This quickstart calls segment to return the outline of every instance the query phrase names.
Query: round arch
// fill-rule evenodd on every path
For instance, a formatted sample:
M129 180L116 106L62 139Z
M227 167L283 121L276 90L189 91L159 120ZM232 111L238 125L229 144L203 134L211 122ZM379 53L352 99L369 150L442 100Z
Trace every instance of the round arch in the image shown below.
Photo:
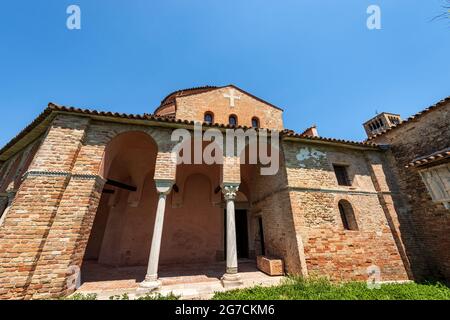
M345 199L341 199L338 203L338 208L340 215L343 227L347 230L358 230L358 226L354 210L352 205L349 201Z
M100 169L100 176L107 178L114 160L121 154L126 153L127 151L140 149L145 153L149 151L155 154L154 159L156 161L156 155L158 151L158 146L152 136L147 133L143 131L128 131L119 133L110 139L105 148L103 156L102 163Z

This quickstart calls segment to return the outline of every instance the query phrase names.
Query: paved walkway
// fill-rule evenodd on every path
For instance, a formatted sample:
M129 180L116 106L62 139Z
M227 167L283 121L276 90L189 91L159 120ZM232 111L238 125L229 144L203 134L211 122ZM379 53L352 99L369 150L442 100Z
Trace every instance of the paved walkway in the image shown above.
M164 295L172 293L184 299L208 299L212 297L215 292L225 291L221 283L220 279L224 272L225 268L225 263L215 263L213 264L165 265L160 267L159 275L162 282L162 288L158 291ZM146 267L116 267L103 266L96 263L89 262L85 262L82 271L82 284L76 293L96 293L99 299L109 299L110 296L127 293L131 299L136 298L136 290L145 277ZM242 287L251 287L257 285L269 286L279 284L283 277L271 277L257 270L255 262L251 260L241 260L239 263L239 270L243 283Z

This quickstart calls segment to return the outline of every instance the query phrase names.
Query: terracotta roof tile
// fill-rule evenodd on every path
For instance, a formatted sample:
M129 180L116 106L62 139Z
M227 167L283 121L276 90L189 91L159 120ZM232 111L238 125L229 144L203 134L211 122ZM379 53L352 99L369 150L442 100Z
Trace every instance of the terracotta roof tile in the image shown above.
M428 155L419 157L413 160L407 165L405 166L406 168L411 167L416 167L429 164L440 161L450 158L450 147L438 151Z
M161 102L160 106L158 106L154 112L156 114L160 108L170 104L175 103L175 99L178 97L183 97L191 95L198 94L228 87L232 87L261 102L271 106L282 111L283 109L260 98L232 84L222 86L206 86L196 87L185 89L175 91L170 94L164 98Z
M175 102L175 98L184 96L192 94L196 94L205 92L217 89L219 87L215 86L202 86L198 87L194 87L175 91L166 96L161 102L160 106L162 106Z
M73 107L63 106L53 103L49 103L47 108L30 124L2 148L0 150L0 156L24 137L49 117L58 112L64 112L89 116L108 117L135 120L145 120L166 123L181 124L193 126L197 122L189 120L176 119L171 116L167 117L148 114L138 115L140 114L131 114L115 112L108 112L88 109L84 109ZM281 130L281 136L320 141L345 144L359 146L364 146L377 147L376 143L363 142L359 142L329 138L317 137L313 137L302 134L298 134L291 130ZM227 124L218 124L202 123L202 127L208 127L238 129L250 129L246 126L234 126Z
M322 141L335 143L350 144L348 145L362 146L373 147L377 148L380 146L378 144L369 142L364 142L366 141L360 142L347 140L331 138L319 137L315 137L308 135L296 133L292 130L285 130L282 132L284 136L310 140L315 141Z

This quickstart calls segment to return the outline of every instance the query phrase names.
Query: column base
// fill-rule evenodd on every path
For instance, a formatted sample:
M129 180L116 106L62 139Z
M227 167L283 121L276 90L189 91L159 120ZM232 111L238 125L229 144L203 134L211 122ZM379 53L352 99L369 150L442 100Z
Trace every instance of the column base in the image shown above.
M138 295L143 294L154 292L160 288L162 284L161 281L160 281L156 279L145 279L145 280L141 282L136 292Z
M225 273L221 279L222 285L225 289L234 288L238 287L242 285L243 285L243 281L241 279L240 275L236 273L230 274L232 273Z

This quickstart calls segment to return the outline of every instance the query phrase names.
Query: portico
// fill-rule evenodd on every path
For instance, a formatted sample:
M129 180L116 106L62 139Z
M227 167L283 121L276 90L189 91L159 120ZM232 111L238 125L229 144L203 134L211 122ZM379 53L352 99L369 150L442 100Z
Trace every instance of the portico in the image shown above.
M395 228L396 206L383 200L391 190L391 180L385 150L368 142L355 142L318 137L311 128L302 133L284 130L281 109L233 85L221 87L201 87L176 91L166 96L153 114L123 114L65 107L51 103L39 117L0 151L0 209L3 213L0 234L0 299L60 298L76 290L73 277L81 274L81 281L93 283L127 281L133 271L133 288L145 292L168 290L167 282L182 277L182 282L194 283L207 279L224 289L248 284L247 267L252 266L250 273L256 272L256 256L265 255L267 259L282 260L282 270L270 274L290 273L305 276L315 273L336 278L363 279L369 261L365 253L370 252L370 262L381 267L384 279L403 279L407 276L398 248L401 243L393 238L390 228ZM249 143L247 160L258 151L258 161L241 161L239 156L243 151L228 147L228 132L244 133L243 137L258 133L257 143ZM179 163L175 145L193 132L202 138L194 142L195 161ZM347 230L347 214L357 222L358 230ZM352 209L342 213L339 204L343 200L350 202ZM214 156L204 158L205 150L214 151ZM248 148L246 143L237 143L237 149ZM215 144L224 146L227 150L212 148ZM261 152L269 143L271 152ZM376 246L371 242L366 239L376 239ZM214 161L222 156L223 162Z
M239 158L233 158L223 162L221 175L222 177L222 182L220 186L226 206L226 233L225 237L226 245L225 259L226 263L224 274L221 278L222 285L227 288L241 285L242 283L238 271L238 261L236 239L235 206L235 201L239 186L240 175L238 179L237 177L240 173L239 168ZM161 287L161 282L158 275L159 264L159 260L161 253L161 243L164 224L164 218L166 210L166 203L167 197L173 190L176 181L168 179L160 179L155 179L156 189L158 193L158 203L157 207L150 253L146 277L140 284L138 291L141 293L155 290ZM208 219L207 216L202 218ZM217 195L217 188L215 192Z
M215 292L226 291L234 287L224 287L221 280L225 266L225 261L206 264L167 265L163 264L159 266L159 276L160 286L156 292L166 295L172 293L178 296L182 299L197 299L210 298ZM114 295L120 295L127 293L132 300L135 295L141 295L147 293L140 288L140 283L144 280L146 266L130 267L120 267L116 268L94 264L92 265L87 265L84 271L84 276L83 283L76 293L88 294L93 293L97 294L99 299L103 299L107 300ZM260 271L256 267L256 262L252 259L239 259L239 272L242 284L241 287L251 287L257 285L269 286L278 284L282 281L283 277L279 276L269 276Z
M142 132L129 131L119 134L109 142L104 155L103 175L108 182L104 188L88 242L81 273L81 277L83 282L84 266L96 264L107 267L111 271L115 268L139 267L146 266L146 271L138 289L140 294L160 289L162 284L159 273L161 265L172 268L179 266L180 270L187 265L215 265L223 263L223 272L220 278L221 284L226 287L238 286L242 284L238 271L238 255L236 241L235 200L239 193L240 181L240 165L238 157L225 157L222 164L177 164L173 159L177 158L172 152L173 145L161 145L154 141L153 137Z

